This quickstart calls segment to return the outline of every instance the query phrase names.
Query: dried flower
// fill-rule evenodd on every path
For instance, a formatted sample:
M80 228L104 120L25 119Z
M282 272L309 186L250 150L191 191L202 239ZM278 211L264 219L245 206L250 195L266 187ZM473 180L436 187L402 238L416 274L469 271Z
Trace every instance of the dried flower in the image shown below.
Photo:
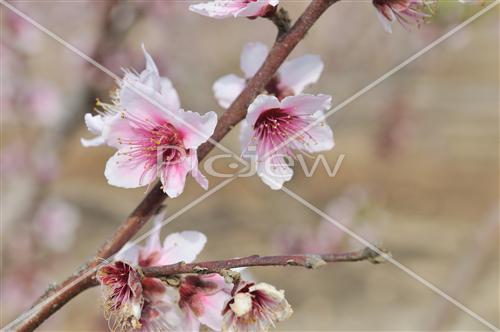
M97 278L101 284L101 287L104 300L104 308L105 316L112 331L127 331L133 329L137 329L141 327L140 321L142 308L144 301L140 275L136 270L126 263L121 261L117 261L100 268L97 273Z
M324 67L320 57L316 55L307 55L285 62L279 69L277 73L266 86L267 93L273 94L281 100L285 97L302 93L307 86L316 82L319 78ZM247 80L253 77L263 63L269 52L267 46L258 42L253 43L247 43L243 48L240 61L241 70L244 72L244 78L232 74L224 76L216 81L213 86L213 90L216 98L221 107L226 108L233 102L245 87Z
M246 283L240 288L226 305L223 312L223 331L236 331L240 332L251 331L266 331L276 323L284 320L290 317L293 312L291 307L285 298L283 290L278 290L272 285L265 283Z

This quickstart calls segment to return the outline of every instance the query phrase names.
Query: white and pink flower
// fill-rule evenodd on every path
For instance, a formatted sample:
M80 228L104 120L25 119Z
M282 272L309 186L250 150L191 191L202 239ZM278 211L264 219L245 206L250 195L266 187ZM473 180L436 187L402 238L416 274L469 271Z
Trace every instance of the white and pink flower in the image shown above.
M279 69L277 73L266 86L266 92L273 94L280 99L293 95L297 95L303 92L306 87L318 81L323 70L324 65L320 57L316 55L307 55L285 62ZM258 42L254 42L244 45L240 60L240 64L244 77L240 77L236 75L232 74L224 76L216 81L213 86L213 90L216 98L221 107L228 108L245 87L247 81L254 76L265 60L269 52L267 46Z
M211 112L202 115L198 113L181 109L177 93L168 79L160 76L152 57L144 50L146 61L146 69L139 74L127 72L113 98L113 104L97 103L103 109L102 113L95 116L87 114L85 118L89 130L98 136L91 140L82 140L84 146L93 146L105 143L119 150L106 164L105 176L111 185L127 188L136 188L150 184L159 176L162 183L162 189L171 197L177 197L183 192L188 172L203 188L208 189L208 181L198 168L197 147L209 139L215 128L217 121L217 113Z
M278 290L272 285L265 283L244 283L226 305L223 312L223 331L240 332L266 331L277 323L289 318L293 312L292 308L285 298L283 290Z
M187 330L192 331L199 331L201 324L205 325L211 329L216 331L220 331L222 327L222 311L226 302L231 298L230 294L232 286L226 283L223 277L217 274L211 274L207 275L191 275L183 277L179 289L179 305L185 316L185 325Z
M397 21L406 28L412 24L420 24L425 19L431 16L430 14L425 12L426 9L431 9L430 5L434 2L427 0L373 0L373 4L376 10L380 21L387 32L392 33L392 24Z
M199 14L213 18L219 19L233 17L244 17L253 18L271 15L275 11L278 4L279 4L279 0L214 0L208 2L191 5L189 6L189 10Z
M277 97L266 95L259 95L249 107L246 119L243 121L240 138L243 150L243 156L253 158L256 154L257 173L267 185L276 190L281 188L284 182L289 181L293 175L293 171L286 162L287 158L293 157L293 151L295 150L311 153L330 150L334 147L333 133L330 127L323 122L324 112L331 107L331 97L326 95L305 95L289 96L280 101Z

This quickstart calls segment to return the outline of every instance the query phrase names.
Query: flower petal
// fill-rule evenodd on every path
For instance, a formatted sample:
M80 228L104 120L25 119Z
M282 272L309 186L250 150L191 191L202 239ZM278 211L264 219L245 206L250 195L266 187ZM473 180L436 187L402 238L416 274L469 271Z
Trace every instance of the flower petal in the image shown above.
M145 164L140 160L135 159L131 160L130 159L127 148L124 148L117 151L107 162L105 170L105 176L107 179L109 184L112 185L124 188L135 188L150 184L156 177L156 166L148 170L145 170Z
M330 109L331 105L332 97L327 95L316 95L302 94L304 95L293 96L287 97L282 100L281 105L283 109L289 109L293 113L297 115L312 115L317 111L321 111Z
M320 78L324 65L320 57L316 55L306 55L284 63L279 70L279 80L280 82L278 88L282 89L289 88L293 90L294 94L298 95L309 85L315 83Z
M227 109L238 96L244 88L246 84L245 79L239 77L233 74L231 74L220 78L214 83L213 88L214 95L218 102L221 107Z
M244 8L245 4L241 2L234 1L220 0L213 1L191 5L189 6L189 10L196 13L213 18L219 19L224 18L230 17L234 17L237 12L243 8Z
M242 9L235 14L235 16L246 17L254 17L261 16L265 15L268 11L268 7L270 6L274 7L277 5L277 1L262 0L252 1L248 3L247 3L246 7Z
M246 79L252 78L264 62L268 54L268 49L266 45L262 43L258 42L252 42L244 45L240 60L241 69L244 73Z
M207 239L204 234L196 231L182 231L184 232L175 233L168 235L163 242L163 249L164 257L162 257L162 264L174 264L183 261L187 263L193 262L205 246Z
M130 244L128 243L115 255L114 260L117 261L123 261L133 266L135 266L138 264L139 258L140 247L139 246L135 244Z
M187 175L190 170L189 164L185 160L177 164L165 166L161 174L161 181L163 186L163 190L166 194L172 198L178 197L182 193L184 189Z
M207 326L211 329L215 331L220 331L222 327L223 315L221 314L224 308L225 303L232 297L228 293L220 291L208 296L204 296L203 301L204 310L202 315L197 318L203 324Z
M277 108L281 108L281 103L276 97L262 94L256 97L256 98L249 107L247 114L246 119L251 127L253 127L256 121L261 114L263 112L270 109Z
M266 160L259 162L257 168L257 172L262 181L269 186L272 190L278 190L282 188L284 182L291 180L293 173L293 169L288 166L284 159L282 155L270 155Z
M214 112L208 112L203 115L196 112L179 110L178 114L180 119L173 120L172 122L183 137L184 146L188 149L195 149L200 145L208 140L212 135L217 124L217 114Z
M191 173L192 177L196 180L199 185L206 190L208 189L208 184L209 184L207 179L200 171L198 165L198 159L196 150L192 153L191 162L192 167L191 169Z
M322 111L319 111L313 114L313 121L321 120L323 122L320 122L308 129L306 135L303 135L301 140L294 140L295 145L300 145L302 149L306 151L311 153L331 150L334 146L334 141L332 129L328 125L324 123L324 115Z

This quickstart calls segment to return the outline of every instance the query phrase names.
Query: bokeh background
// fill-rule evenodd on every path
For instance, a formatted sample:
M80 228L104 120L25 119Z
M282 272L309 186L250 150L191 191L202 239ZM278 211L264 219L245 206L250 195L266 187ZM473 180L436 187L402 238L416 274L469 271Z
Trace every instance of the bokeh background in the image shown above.
M328 121L333 128L337 146L326 155L332 166L343 153L345 157L337 175L331 178L322 169L309 179L298 168L289 188L362 236L390 250L397 259L495 325L499 326L499 231L498 227L499 99L499 11L496 7L330 117ZM105 147L86 149L79 144L80 137L91 137L83 124L83 114L92 111L96 96L105 101L114 84L111 78L3 6L1 47L2 279L2 326L12 320L52 283L61 280L88 258L145 195L146 188L130 190L108 186L104 177L104 164L114 151ZM16 7L120 76L122 67L142 70L144 62L140 47L143 42L159 65L161 73L172 80L180 95L184 109L221 112L210 89L216 79L228 73L240 74L239 57L242 46L251 40L272 44L275 34L273 25L265 19L212 20L187 11L188 1L11 1ZM332 265L313 271L291 268L251 268L253 277L284 289L296 313L277 328L284 331L321 331L488 330L482 325L391 264L373 265L365 262ZM163 233L191 229L203 231L210 240L199 259L213 259L247 255L354 250L363 246L281 191L272 191L256 177L237 179L166 226ZM384 32L369 1L343 1L329 9L290 57L311 53L321 55L326 67L320 80L307 92L332 94L337 105L486 6L480 3L462 4L457 1L439 1L436 15L429 24L407 31L397 25L392 35ZM105 331L97 289L91 289L69 303L40 328L46 331ZM204 192L190 179L182 197L168 201L168 211L173 214ZM281 1L293 18L297 18L309 1ZM238 153L238 127L221 142ZM228 165L219 162L218 169L229 170ZM210 178L211 187L222 179Z

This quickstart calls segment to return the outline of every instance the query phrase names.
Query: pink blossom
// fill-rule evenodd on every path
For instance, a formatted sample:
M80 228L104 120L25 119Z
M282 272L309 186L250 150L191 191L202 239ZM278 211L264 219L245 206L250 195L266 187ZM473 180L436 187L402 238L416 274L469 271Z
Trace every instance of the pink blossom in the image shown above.
M289 318L293 312L291 307L285 298L283 290L278 290L272 285L265 283L246 283L241 287L226 305L223 312L223 331L236 331L240 332L253 331L266 331L277 323Z
M101 267L98 271L97 278L101 284L102 294L103 292L105 316L109 323L111 330L124 330L137 329L141 327L140 321L144 299L140 276L136 270L126 263L118 261Z
M425 12L426 9L430 9L433 1L423 0L373 0L373 4L377 10L377 14L384 28L387 32L392 33L392 24L397 21L405 27L413 23L419 24L426 18L430 17L430 14Z
M195 231L185 231L168 235L164 240L162 245L160 238L161 222L166 214L160 213L155 218L153 231L148 240L145 246L131 245L126 246L116 255L116 259L128 262L132 265L144 267L174 264L182 261L188 263L192 263L203 249L206 243L207 239L203 233Z
M322 121L324 115L323 111L329 109L331 105L331 97L326 95L308 95L290 96L280 100L273 96L259 95L249 107L246 118L243 122L240 136L244 156L248 157L255 152L257 156L257 173L265 183L273 189L280 189L285 181L290 181L293 171L286 162L286 158L293 157L293 150L303 151L309 153L324 151L332 149L334 145L332 129Z
M209 139L215 128L218 119L214 112L209 112L202 116L198 113L181 109L177 93L168 79L160 76L152 57L144 50L146 61L146 69L139 74L127 72L117 92L113 97L113 104L100 104L103 109L102 113L94 117L86 115L86 121L89 129L98 136L93 141L82 141L84 145L98 145L104 143L119 150L107 162L105 174L109 184L125 188L135 188L150 184L159 176L162 183L162 189L171 197L177 197L183 192L188 172L203 188L208 189L208 182L198 169L197 147Z
M315 55L306 55L290 61L285 62L279 69L277 73L271 80L266 87L267 92L281 99L288 96L301 94L307 86L318 81L324 66L319 56ZM269 53L267 46L258 42L246 44L243 49L240 60L240 65L244 74L243 78L233 74L227 75L219 79L214 83L213 88L215 96L221 107L226 108L234 101L244 88L248 79L252 78L261 66Z
M34 228L38 235L39 239L43 240L44 244L53 250L61 252L70 248L75 238L75 233L80 221L80 217L78 212L74 206L62 200L52 198L43 202L34 217Z
M192 275L183 277L179 289L180 298L179 305L185 315L186 327L189 331L199 331L200 324L204 324L213 330L220 331L222 327L222 311L226 302L231 298L230 294L232 286L226 283L223 277L217 274L212 274L208 275Z
M215 0L208 2L190 5L189 9L192 11L202 15L218 19L233 17L247 17L252 18L269 15L273 13L279 3L279 0Z

